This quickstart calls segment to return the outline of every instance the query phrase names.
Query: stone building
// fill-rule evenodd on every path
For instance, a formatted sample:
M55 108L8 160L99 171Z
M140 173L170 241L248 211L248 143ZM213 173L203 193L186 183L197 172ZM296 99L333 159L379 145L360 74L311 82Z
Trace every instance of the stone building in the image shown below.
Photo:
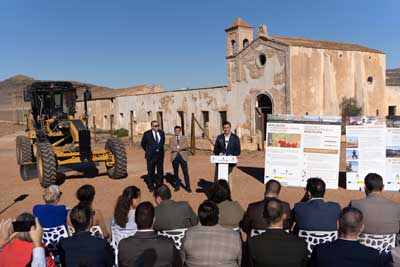
M365 115L386 115L388 110L385 80L386 57L384 52L351 43L271 36L264 25L259 26L255 35L253 28L238 17L226 31L226 44L227 84L222 86L131 95L114 97L113 99L92 101L89 105L91 121L95 120L98 127L108 128L110 116L115 127L129 129L131 119L135 135L149 128L150 120L158 120L167 134L172 134L174 125L183 125L185 134L189 134L191 113L204 126L213 138L221 132L221 125L224 120L229 120L236 132L242 139L244 143L260 143L260 134L267 113L285 114L336 115L340 114L339 105L343 96L355 97L362 106ZM196 135L201 135L201 131L196 130ZM400 99L400 93L394 101ZM387 95L394 95L392 91Z

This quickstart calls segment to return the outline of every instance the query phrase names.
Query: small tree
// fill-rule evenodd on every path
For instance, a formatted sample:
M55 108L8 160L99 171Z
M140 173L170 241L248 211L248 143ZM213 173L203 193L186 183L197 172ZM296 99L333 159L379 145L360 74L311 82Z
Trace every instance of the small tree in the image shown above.
M339 106L341 112L342 120L342 134L346 134L345 133L346 120L351 116L360 116L362 113L362 108L354 97L343 97L341 102Z

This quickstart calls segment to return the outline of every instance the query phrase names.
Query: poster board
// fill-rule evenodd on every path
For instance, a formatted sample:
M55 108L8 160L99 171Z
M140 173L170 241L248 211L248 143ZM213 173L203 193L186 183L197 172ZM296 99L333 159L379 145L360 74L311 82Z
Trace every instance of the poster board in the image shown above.
M346 188L354 190L363 190L364 186L364 178L369 173L376 173L382 176L386 190L391 191L398 191L400 188L400 116L394 116L386 117L380 116L359 116L347 118L346 126Z
M307 180L312 177L319 177L325 181L327 188L334 189L338 188L339 165L340 151L341 125L341 117L335 116L316 116L306 115L302 116L294 115L268 115L267 120L265 159L265 168L264 181L265 183L270 179L278 180L283 186L296 187L305 187Z

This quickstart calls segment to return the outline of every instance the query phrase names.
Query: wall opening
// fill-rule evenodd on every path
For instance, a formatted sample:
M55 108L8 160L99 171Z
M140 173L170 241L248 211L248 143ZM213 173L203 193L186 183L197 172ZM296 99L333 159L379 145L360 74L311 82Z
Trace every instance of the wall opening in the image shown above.
M262 53L263 54L258 55L258 57L256 59L256 64L259 68L263 68L265 65L267 61L266 55Z
M379 109L376 109L376 116L379 116Z
M157 121L159 124L160 129L164 129L163 124L163 114L160 110L158 113L157 111Z
M222 132L223 130L223 126L224 122L228 121L227 120L227 111L219 111L220 117L220 128Z
M243 42L243 48L244 48L248 47L249 43L248 39L244 39Z
M203 124L203 128L208 134L209 122L209 112L207 111L202 111ZM202 135L203 139L205 136L205 135L203 132Z
M147 122L151 122L152 120L152 113L153 112L149 111L147 113Z
M113 130L114 128L113 129L114 125L114 114L111 114L110 117L110 130Z
M121 119L124 118L124 114L123 113L119 113L119 115Z
M178 111L177 114L178 112L178 116L179 120L178 125L182 126L181 127L181 131L182 135L185 135L185 128L184 113L183 111Z
M367 82L370 86L373 82L373 77L371 76L370 76L367 78Z
M393 116L396 115L396 106L389 106L388 109L388 114L389 116Z
M267 115L273 113L273 106L271 98L266 94L261 94L257 96L256 103L256 114L255 119L256 119L255 123L256 127L256 131L259 130L261 131L263 138L264 141L266 137L265 132L266 134L266 132Z
M231 44L232 50L233 55L237 54L237 49L238 51L236 41L235 40L231 40Z

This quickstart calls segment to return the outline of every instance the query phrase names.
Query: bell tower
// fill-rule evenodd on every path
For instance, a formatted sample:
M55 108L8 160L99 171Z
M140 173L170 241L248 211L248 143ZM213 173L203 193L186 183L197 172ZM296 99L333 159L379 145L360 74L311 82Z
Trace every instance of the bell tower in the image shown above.
M249 25L241 18L237 18L229 28L225 29L226 35L226 45L227 57L233 56L240 52L240 51L248 46L253 40L253 28Z

